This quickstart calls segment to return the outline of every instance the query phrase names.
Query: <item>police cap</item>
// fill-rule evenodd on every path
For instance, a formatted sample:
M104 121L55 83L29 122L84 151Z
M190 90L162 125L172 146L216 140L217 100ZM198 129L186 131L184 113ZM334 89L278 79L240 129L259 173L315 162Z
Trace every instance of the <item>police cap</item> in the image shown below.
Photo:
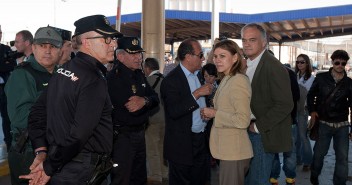
M84 17L76 21L75 22L74 24L76 27L75 31L74 36L80 35L87 32L92 31L94 31L104 36L118 37L122 37L122 34L116 30L111 27L109 22L107 18L103 15L94 15L90 16Z
M50 27L41 27L36 31L33 42L35 44L50 44L58 48L60 48L62 47L63 41L61 35L54 29Z
M59 33L60 33L61 36L63 40L70 41L71 41L72 33L72 32L67 30L55 27L49 26L47 26L52 28L54 29Z
M131 54L145 52L143 49L144 48L141 48L139 39L136 37L123 37L118 39L118 48L121 49L125 50L126 52Z

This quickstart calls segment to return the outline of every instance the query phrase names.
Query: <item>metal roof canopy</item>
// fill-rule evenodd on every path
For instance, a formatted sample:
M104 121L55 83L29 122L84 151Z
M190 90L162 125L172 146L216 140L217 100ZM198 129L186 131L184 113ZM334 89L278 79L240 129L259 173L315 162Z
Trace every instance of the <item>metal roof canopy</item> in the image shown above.
M352 34L352 3L351 5L317 8L266 13L252 14L244 14L220 13L220 36L224 36L228 38L238 39L242 38L240 32L242 27L247 23L254 22L261 23L268 33L270 41L279 43L330 37L347 35ZM165 10L165 29L166 39L165 43L172 43L192 37L199 40L211 39L211 12L184 11L176 10ZM126 35L141 37L141 13L121 15L121 32ZM111 23L115 25L115 16L107 17Z

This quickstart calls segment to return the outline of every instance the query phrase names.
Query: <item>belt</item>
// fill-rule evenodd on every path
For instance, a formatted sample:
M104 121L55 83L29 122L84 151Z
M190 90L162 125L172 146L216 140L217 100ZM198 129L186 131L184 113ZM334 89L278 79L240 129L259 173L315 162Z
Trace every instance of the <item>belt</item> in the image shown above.
M90 164L95 165L97 164L100 159L103 155L103 154L94 153L90 153L80 152L82 153L78 153L72 160L72 161L83 162L88 158L89 160L89 154L90 156Z

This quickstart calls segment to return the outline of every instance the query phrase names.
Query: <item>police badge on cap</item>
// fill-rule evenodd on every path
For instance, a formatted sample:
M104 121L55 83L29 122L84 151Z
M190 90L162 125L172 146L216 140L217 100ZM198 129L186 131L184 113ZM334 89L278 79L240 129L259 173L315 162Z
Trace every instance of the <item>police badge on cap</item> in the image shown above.
M131 54L145 52L143 49L144 48L141 48L139 39L136 37L123 37L119 39L118 40L118 45L119 49L122 49Z
M108 20L105 16L101 15L94 15L86 17L77 20L74 24L76 27L74 35L75 36L91 31L94 31L104 36L118 37L122 37L123 35L119 32L111 27L111 26Z

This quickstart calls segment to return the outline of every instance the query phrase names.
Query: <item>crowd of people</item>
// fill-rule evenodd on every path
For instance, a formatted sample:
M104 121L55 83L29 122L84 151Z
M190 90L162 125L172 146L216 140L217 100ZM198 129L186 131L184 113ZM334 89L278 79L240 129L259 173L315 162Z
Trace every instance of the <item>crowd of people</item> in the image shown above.
M349 118L352 105L352 81L345 72L345 67L350 58L345 50L336 50L331 56L332 66L329 71L313 76L311 61L305 53L298 55L294 71L281 63L268 48L267 31L258 23L249 23L241 29L242 49L231 39L219 39L212 48L211 57L206 65L201 66L205 58L201 44L192 37L181 42L177 51L176 63L167 71L167 75L160 73L159 62L156 58L144 58L139 38L125 36L111 27L104 15L91 15L75 21L75 34L67 30L50 26L40 27L33 36L27 29L17 32L14 45L21 56L17 58L8 57L11 50L7 45L0 44L0 104L5 142L7 146L11 180L13 185L34 184L72 185L85 184L144 185L149 184L191 185L205 185L210 183L210 169L212 165L219 165L219 185L277 185L280 172L279 153L283 153L283 168L287 185L295 185L297 165L303 164L302 170L310 173L310 180L313 185L318 185L324 159L333 138L336 160L333 185L345 185L348 177L348 154L351 135ZM314 123L319 125L319 136L312 149L306 130Z

